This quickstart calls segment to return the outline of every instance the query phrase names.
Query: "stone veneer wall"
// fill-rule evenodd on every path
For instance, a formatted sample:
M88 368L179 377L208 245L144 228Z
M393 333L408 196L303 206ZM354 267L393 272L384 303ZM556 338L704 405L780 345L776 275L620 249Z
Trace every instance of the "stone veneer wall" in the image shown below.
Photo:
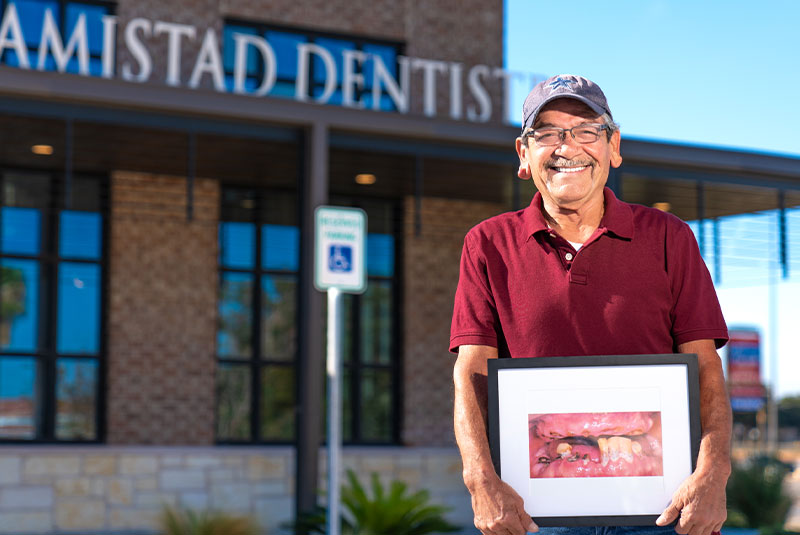
M108 346L107 441L112 444L193 445L213 444L214 437L214 391L217 288L217 231L219 204L219 187L217 181L196 179L194 186L194 217L188 222L186 207L186 182L184 178L117 171L111 176L111 187Z
M293 484L294 462L293 449L288 447L108 447L62 446L4 447L0 452L0 534L41 535L76 533L83 535L152 534L157 532L157 519L165 504L202 511L208 509L252 515L265 533L277 534L281 523L293 517ZM384 480L399 479L407 482L412 490L427 489L435 503L451 506L450 520L465 527L465 533L473 533L470 500L462 483L460 458L453 449L367 448L345 448L343 464L355 470L364 483L372 472L378 472ZM323 472L320 488L325 488Z
M403 415L403 443L412 446L454 446L453 427L453 390L452 371L456 356L448 352L449 335L463 239L468 230L479 222L507 210L505 206L495 203L464 201L426 197L421 200L421 234L415 235L415 203L413 198L406 199L404 243L404 338L403 376L404 402Z

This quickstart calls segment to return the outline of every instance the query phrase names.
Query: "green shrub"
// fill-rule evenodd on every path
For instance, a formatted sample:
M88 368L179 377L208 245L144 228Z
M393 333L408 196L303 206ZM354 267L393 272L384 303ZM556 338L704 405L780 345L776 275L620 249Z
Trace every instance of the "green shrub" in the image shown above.
M444 516L448 509L438 505L431 505L429 493L424 490L409 494L406 484L400 481L392 481L387 490L381 483L377 474L372 474L369 494L358 480L353 471L347 471L348 485L342 487L341 494L342 509L341 528L342 535L425 535L437 533L448 533L458 531L459 527L449 523ZM327 524L327 509L319 506L315 511L303 515L290 527L298 533L325 535Z
M738 465L734 466L727 485L728 517L726 525L732 527L758 528L765 532L781 532L790 508L792 501L783 484L785 478L792 470L791 466L773 457L763 456L756 456Z
M230 515L225 513L204 511L198 512L187 510L182 511L166 507L163 512L160 519L160 524L164 535L258 535L259 532L255 522L250 517Z

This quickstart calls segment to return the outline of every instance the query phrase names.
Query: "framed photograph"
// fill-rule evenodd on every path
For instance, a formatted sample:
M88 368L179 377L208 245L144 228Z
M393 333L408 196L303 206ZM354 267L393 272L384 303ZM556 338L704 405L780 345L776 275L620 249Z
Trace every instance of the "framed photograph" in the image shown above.
M694 470L700 443L699 392L697 356L692 354L597 356L490 359L488 368L489 438L492 457L498 475L523 497L526 510L539 526L652 525L671 501L672 494Z

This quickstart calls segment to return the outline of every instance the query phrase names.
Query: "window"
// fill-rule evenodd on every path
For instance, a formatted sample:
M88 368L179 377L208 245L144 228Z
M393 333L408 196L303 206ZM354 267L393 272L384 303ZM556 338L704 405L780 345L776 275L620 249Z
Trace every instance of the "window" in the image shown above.
M217 352L219 360L217 372L217 437L219 441L241 442L260 441L277 442L292 441L295 433L295 369L297 346L297 274L299 267L299 236L294 195L286 193L264 193L251 189L231 189L223 190L222 222L219 227L220 261L220 290L218 304Z
M298 57L297 46L306 43L318 45L330 53L335 66L336 88L326 103L337 105L342 105L343 51L348 50L357 50L366 54L366 60L356 65L355 74L363 76L363 85L352 98L356 101L362 102L366 108L392 111L396 108L389 94L382 88L377 106L373 102L373 81L376 62L380 61L394 80L398 79L397 59L402 53L402 45L397 42L323 33L311 30L294 29L241 21L226 21L223 32L223 60L228 90L234 90L235 43L234 34L242 34L261 37L267 40L274 51L277 77L275 85L270 92L271 96L294 98L298 73ZM325 63L319 56L312 54L307 73L299 73L306 76L306 86L312 98L319 98L323 95L328 74ZM249 93L257 89L262 82L265 66L262 55L252 47L247 48L245 88Z
M22 35L26 45L29 66L33 69L38 68L40 43L46 18L46 12L50 11L60 35L62 48L67 52L69 43L80 17L84 16L86 45L89 56L89 74L93 76L102 76L103 27L102 16L113 14L114 2L103 0L76 1L58 0L1 0L0 5L5 13L8 5L13 4L16 9ZM2 53L2 63L12 66L20 66L20 59L15 51L8 43ZM79 73L79 66L77 47L66 64L66 72ZM51 47L48 54L44 59L43 70L56 71L58 66Z
M395 443L399 441L399 338L399 292L396 265L399 212L392 203L373 200L367 201L350 201L343 199L332 199L333 204L356 206L365 210L368 218L367 255L367 290L361 295L345 294L344 305L345 327L343 369L343 438L345 442L364 444Z
M225 187L222 202L222 221L219 226L220 264L217 346L217 440L226 443L277 443L294 441L295 435L299 246L295 195L290 193ZM345 342L343 400L345 441L353 443L394 443L398 441L399 388L398 305L398 275L396 271L397 233L400 227L393 204L375 201L353 203L338 199L333 204L360 206L368 213L367 273L368 288L364 295L345 295Z
M95 441L101 439L99 413L102 354L103 264L104 225L101 204L103 181L90 177L75 177L70 186L70 202L65 201L65 184L49 174L6 171L2 173L0 220L0 369L0 440L77 441Z

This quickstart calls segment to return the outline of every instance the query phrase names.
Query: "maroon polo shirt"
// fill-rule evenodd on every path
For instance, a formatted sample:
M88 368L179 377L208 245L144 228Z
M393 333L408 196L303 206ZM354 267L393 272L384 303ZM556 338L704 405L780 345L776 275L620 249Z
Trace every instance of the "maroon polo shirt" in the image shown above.
M727 330L713 284L690 227L676 216L648 207L620 202L609 188L604 188L605 212L598 229L577 252L568 242L549 229L543 216L541 195L537 192L529 208L489 218L469 231L464 242L451 331L450 351L457 352L459 345L484 345L497 347L500 357L520 357L675 353L679 344L700 339L715 339L718 348L727 342Z

